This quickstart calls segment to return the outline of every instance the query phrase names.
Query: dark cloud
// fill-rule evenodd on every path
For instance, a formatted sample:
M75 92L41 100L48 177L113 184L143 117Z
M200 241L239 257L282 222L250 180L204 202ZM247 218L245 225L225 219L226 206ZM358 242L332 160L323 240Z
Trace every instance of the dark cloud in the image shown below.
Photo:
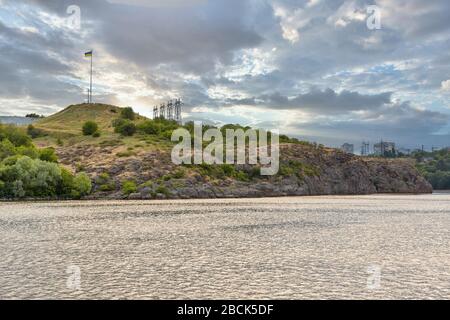
M56 108L83 101L85 88L83 51L92 48L96 50L98 62L95 72L96 101L115 103L129 103L122 97L131 96L143 104L162 102L175 96L183 97L186 111L195 119L195 107L209 108L219 121L259 123L264 126L273 126L275 122L227 112L227 108L246 105L263 113L285 110L289 117L299 114L306 115L300 127L292 126L299 132L328 141L364 136L374 139L380 136L406 142L410 139L427 142L442 140L448 130L449 97L441 89L441 83L450 79L450 21L448 17L450 2L446 0L425 1L417 0L335 0L331 1L283 0L226 0L190 1L180 6L157 1L151 7L138 5L144 1L126 0L110 2L103 0L3 0L0 10L0 101L24 103L16 107L19 113L36 110L51 112ZM364 19L366 6L374 3L382 9L382 30L369 30ZM82 24L79 32L63 26L69 5L78 5L81 9ZM280 127L297 120L289 118Z
M378 110L386 104L391 103L391 99L392 93L388 92L372 95L367 95L345 90L338 93L329 88L325 90L314 89L307 93L298 95L293 98L286 97L277 92L269 95L263 95L259 97L235 100L228 100L228 103L246 105L260 105L276 109L286 110L293 109L306 111L319 114L337 114L355 111Z

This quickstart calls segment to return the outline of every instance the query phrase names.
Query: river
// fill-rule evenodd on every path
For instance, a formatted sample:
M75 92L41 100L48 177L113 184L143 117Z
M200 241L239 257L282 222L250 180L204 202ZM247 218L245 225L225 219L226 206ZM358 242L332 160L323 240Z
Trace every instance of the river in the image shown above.
M402 195L298 197L286 198L120 202L116 201L0 203L0 299L246 299L395 299L450 298L450 194L419 195Z

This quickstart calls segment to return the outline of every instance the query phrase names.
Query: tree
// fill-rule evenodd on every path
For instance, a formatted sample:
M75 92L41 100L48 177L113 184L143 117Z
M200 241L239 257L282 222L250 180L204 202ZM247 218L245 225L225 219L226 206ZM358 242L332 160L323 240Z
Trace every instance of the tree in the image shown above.
M82 128L83 134L83 135L87 136L92 135L98 130L98 126L96 122L92 121L88 121L86 122L85 122Z
M134 120L135 118L135 114L132 108L130 107L126 107L121 110L121 118L129 120Z

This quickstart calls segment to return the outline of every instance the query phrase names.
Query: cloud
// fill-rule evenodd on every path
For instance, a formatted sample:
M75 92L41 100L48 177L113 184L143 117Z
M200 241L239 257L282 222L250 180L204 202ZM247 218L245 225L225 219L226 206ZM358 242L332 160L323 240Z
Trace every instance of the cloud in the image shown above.
M175 97L182 97L185 103L184 114L194 118L203 114L212 120L267 125L277 123L291 134L307 134L328 141L363 135L374 137L387 134L400 141L414 139L432 142L450 132L448 99L450 66L450 21L447 16L450 8L450 2L445 0L426 1L414 0L250 0L178 1L105 0L2 0L0 11L0 48L2 55L0 62L0 114L29 112L50 113L69 104L84 101L89 63L82 57L85 50L94 49L94 101L132 106L143 114L151 115L153 105ZM366 25L367 6L374 4L381 9L381 30L369 30ZM81 30L77 31L68 25L67 7L75 4L81 8Z
M445 80L447 81L443 81L441 84L441 87L443 91L450 91L450 80Z
M368 94L363 94L346 90L337 92L329 88L324 90L314 89L306 93L297 95L293 97L283 96L278 92L268 95L264 95L256 97L240 99L229 99L227 103L245 105L259 105L275 109L286 110L292 109L301 110L317 114L339 114L357 111L361 111L378 110L386 104L391 103L392 92L386 92L372 95Z

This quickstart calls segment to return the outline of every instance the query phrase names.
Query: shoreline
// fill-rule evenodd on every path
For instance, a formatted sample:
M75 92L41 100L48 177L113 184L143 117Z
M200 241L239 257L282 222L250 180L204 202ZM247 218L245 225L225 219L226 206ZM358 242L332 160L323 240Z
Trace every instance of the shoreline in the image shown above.
M174 203L190 201L196 202L197 201L215 201L222 202L227 200L232 201L238 201L247 200L245 201L268 199L292 199L296 198L301 199L322 198L327 199L334 198L332 199L340 198L344 199L358 197L374 197L383 196L387 197L406 196L419 196L442 195L450 195L450 190L444 191L433 191L433 193L383 193L361 194L341 194L301 195L273 196L257 197L233 197L225 198L227 197L218 198L220 197L212 198L194 198L182 199L178 198L160 199L139 199L117 198L95 198L73 199L33 199L11 200L0 199L0 204L11 204L56 203L87 203L91 202L118 203L129 204L141 202L142 203L158 203L156 204L165 203Z

